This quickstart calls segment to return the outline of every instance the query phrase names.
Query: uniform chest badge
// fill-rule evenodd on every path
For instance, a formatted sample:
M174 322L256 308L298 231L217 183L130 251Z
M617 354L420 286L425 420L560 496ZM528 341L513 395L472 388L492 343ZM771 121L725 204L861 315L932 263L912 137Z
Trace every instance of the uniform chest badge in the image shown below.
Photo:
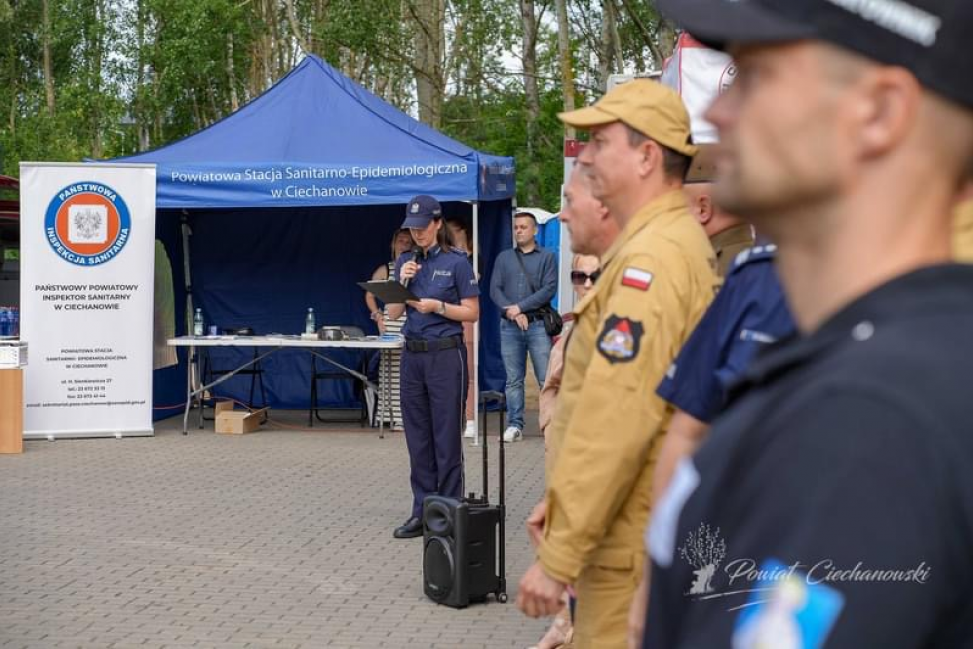
M630 362L638 355L640 344L644 329L641 323L627 318L612 315L606 320L603 330L599 336L598 347L599 352L611 363Z

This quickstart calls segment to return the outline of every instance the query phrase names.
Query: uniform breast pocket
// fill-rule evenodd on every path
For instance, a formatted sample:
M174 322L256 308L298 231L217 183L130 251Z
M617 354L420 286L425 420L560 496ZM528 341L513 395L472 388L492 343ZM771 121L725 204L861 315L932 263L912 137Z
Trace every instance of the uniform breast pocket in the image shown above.
M430 297L437 299L449 301L455 301L456 293L454 278L451 274L447 275L442 273L437 273L431 278L430 285L432 295Z

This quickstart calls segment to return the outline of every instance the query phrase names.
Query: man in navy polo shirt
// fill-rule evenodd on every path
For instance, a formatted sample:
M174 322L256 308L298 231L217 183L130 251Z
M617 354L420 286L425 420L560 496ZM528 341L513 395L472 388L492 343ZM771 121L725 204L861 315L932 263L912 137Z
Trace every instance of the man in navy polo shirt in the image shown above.
M557 262L553 253L540 247L536 242L537 224L535 216L528 212L518 212L514 218L515 247L501 252L495 263L491 280L490 297L501 310L501 349L506 375L505 395L507 407L508 427L504 434L505 441L514 442L522 439L524 420L526 360L529 352L539 390L544 385L552 342L546 330L539 309L549 306L557 288Z
M687 647L881 649L973 646L973 436L968 385L973 356L973 269L949 263L951 214L973 158L973 54L968 46L973 10L970 0L659 0L658 7L700 40L731 52L738 68L735 82L705 113L720 132L714 199L730 212L744 215L777 244L778 271L800 335L760 355L730 394L730 409L718 419L698 454L680 464L652 517L648 538L653 573L644 647L672 649Z

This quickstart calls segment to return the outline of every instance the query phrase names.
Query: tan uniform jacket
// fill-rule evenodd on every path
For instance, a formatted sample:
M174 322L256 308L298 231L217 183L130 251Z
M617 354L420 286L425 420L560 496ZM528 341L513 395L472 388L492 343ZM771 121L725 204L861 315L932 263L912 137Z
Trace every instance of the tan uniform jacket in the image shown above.
M952 245L953 249L954 260L961 263L973 263L973 200L966 200L957 206L954 213Z
M721 278L725 278L732 264L740 252L753 246L754 242L753 230L749 224L740 224L722 231L712 236L710 241L716 257L717 271Z
M546 434L551 458L546 478L547 519L538 557L546 573L561 582L573 583L588 563L618 569L636 567L642 556L642 535L649 511L652 463L668 414L666 403L654 393L661 379L707 307L719 285L712 248L700 224L688 213L682 191L669 192L645 206L631 219L602 260L603 272L596 285L575 308L575 324L568 341L558 407Z

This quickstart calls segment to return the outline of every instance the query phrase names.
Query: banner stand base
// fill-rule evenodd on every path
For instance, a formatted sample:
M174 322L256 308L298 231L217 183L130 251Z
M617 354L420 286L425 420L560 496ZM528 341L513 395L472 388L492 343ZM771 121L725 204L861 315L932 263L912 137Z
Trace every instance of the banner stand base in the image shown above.
M125 431L24 431L23 436L24 440L43 440L89 438L102 438L149 437L154 436L154 429L147 430Z

